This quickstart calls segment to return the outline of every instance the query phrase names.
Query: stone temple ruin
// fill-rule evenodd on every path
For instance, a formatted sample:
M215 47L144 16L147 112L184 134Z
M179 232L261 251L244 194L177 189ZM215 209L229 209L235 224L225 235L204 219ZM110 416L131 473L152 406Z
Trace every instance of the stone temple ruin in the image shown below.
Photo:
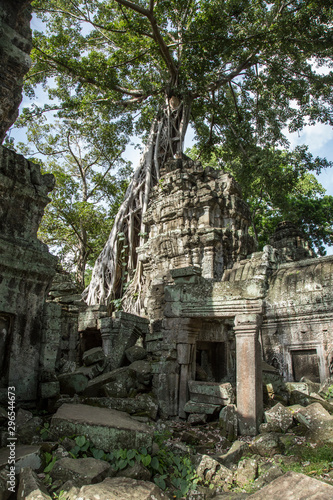
M18 401L54 406L64 393L67 398L79 396L79 400L85 402L98 397L104 406L133 412L149 407L149 415L195 419L197 415L214 416L223 408L237 412L240 434L255 434L262 420L263 402L262 378L268 370L288 381L300 381L303 377L321 383L330 376L333 369L333 294L332 289L333 257L316 258L301 232L289 222L282 223L263 252L256 252L253 240L248 231L251 215L235 180L228 174L208 168L185 157L167 162L161 175L162 181L154 188L146 217L149 239L136 251L144 269L144 307L139 316L124 312L110 313L106 306L86 306L67 275L57 270L57 260L35 236L53 184L53 176L41 174L38 167L10 150L1 147L0 165L1 216L0 221L0 398L7 401L7 386L16 386ZM21 79L28 67L27 59L31 44L25 7L28 2L20 1L21 8L14 12L9 5L0 13L6 36L0 47L0 55L9 73L14 66L18 79L0 88L0 105L4 126L1 136L15 119L16 110L9 110L8 102L19 102ZM132 392L143 396L132 399L128 397Z

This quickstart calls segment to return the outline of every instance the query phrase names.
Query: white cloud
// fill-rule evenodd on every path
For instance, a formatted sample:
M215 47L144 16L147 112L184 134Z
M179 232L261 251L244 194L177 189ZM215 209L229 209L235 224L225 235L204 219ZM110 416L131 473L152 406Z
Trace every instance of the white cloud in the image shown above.
M300 144L307 144L310 150L315 154L320 154L321 151L329 141L333 140L333 129L328 125L319 123L313 126L306 125L301 132L297 132L293 133L286 132L286 135L291 144L292 148Z

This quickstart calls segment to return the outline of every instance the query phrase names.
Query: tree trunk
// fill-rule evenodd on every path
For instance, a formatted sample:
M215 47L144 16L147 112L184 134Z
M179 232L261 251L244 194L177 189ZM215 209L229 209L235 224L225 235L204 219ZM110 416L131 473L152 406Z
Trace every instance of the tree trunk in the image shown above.
M117 214L111 233L105 246L95 264L90 285L86 289L82 295L89 305L100 304L108 304L115 299L123 300L126 294L127 311L139 312L141 307L141 300L140 295L142 279L142 264L137 261L136 248L144 243L147 239L146 228L143 222L143 218L148 206L151 188L158 183L160 176L160 170L167 158L181 156L185 135L189 121L191 102L180 101L178 97L174 96L166 99L166 105L152 124L145 150L141 158L140 163L133 176L125 195L125 198Z
M86 230L82 228L81 231L79 244L78 248L78 252L76 270L76 281L82 291L85 287L85 272L87 261L88 256L87 241L87 234Z

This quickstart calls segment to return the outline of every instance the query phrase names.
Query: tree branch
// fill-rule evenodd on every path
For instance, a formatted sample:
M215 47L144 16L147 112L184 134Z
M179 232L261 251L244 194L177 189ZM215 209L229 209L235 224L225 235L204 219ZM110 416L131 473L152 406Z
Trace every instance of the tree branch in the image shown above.
M178 73L177 68L175 64L167 46L161 34L155 18L153 15L152 11L145 9L142 7L127 0L116 0L117 3L134 11L140 14L148 19L151 25L154 37L155 40L159 47L160 52L169 70L171 78L175 81Z

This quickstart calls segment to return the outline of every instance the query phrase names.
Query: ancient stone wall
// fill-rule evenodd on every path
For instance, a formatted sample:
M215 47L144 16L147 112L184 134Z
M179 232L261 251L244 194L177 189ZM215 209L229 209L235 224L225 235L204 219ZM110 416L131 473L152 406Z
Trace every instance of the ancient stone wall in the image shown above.
M265 313L262 334L264 359L269 363L278 368L281 374L289 381L298 380L303 376L323 381L333 373L333 341L332 337L333 323L333 256L311 259L282 265L272 275L269 282L269 288L265 302Z
M239 186L230 175L210 168L203 168L201 164L185 157L181 160L169 160L162 170L159 185L154 188L145 218L149 238L146 244L137 249L139 259L143 262L147 297L145 311L148 317L156 319L162 316L163 298L163 287L166 283L171 282L169 270L191 266L200 266L203 278L215 281L221 281L224 270L232 267L235 262L246 258L254 249L254 242L248 231L251 216L247 204L242 200Z
M31 0L2 0L0 7L0 66L1 70L0 87L0 143L2 143L6 132L16 119L18 114L18 108L22 99L22 93L23 77L27 72L31 65L31 61L29 55L32 45L30 22L31 17L30 8Z
M51 280L55 272L57 258L49 254L47 247L37 239L37 231L45 207L49 200L47 194L54 186L54 175L41 175L39 167L6 148L0 148L0 256L0 315L3 326L1 333L1 346L2 369L0 381L1 387L16 386L18 399L31 400L36 399L39 376L44 301Z

